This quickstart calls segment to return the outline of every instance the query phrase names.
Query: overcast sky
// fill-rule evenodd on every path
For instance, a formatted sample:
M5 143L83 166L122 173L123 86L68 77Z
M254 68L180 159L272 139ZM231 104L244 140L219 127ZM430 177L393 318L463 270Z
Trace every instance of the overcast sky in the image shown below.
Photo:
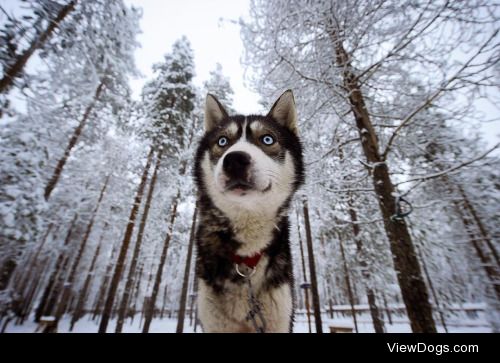
M142 45L135 53L137 67L145 77L138 79L133 79L131 83L135 98L139 96L143 85L146 81L152 78L152 64L162 61L163 55L170 51L173 43L183 35L187 36L191 42L194 51L196 71L195 83L200 86L208 79L210 71L214 69L217 62L221 63L225 75L229 77L235 94L234 101L234 108L241 113L260 113L268 111L262 109L258 103L259 97L245 86L245 71L240 62L243 52L243 46L240 36L239 26L230 21L248 16L249 0L125 0L126 3L143 9L143 16L140 23L142 33L138 36L138 42ZM496 119L496 121L482 122L481 130L490 147L500 141L499 106L484 100L476 100L479 109L483 111L486 120ZM1 4L9 10L19 8L20 0L0 0ZM490 89L489 92L495 92L497 100L500 97L497 90Z
M240 64L243 48L238 25L230 22L248 14L248 0L125 0L127 4L143 8L143 17L141 21L142 34L137 38L142 47L136 51L136 65L147 78L132 80L134 95L138 96L145 81L152 77L152 64L162 61L164 54L170 51L173 43L183 35L187 36L191 43L195 53L196 74L195 83L201 86L203 82L209 78L209 72L214 69L217 62L221 63L225 75L230 77L230 81L235 93L234 102L234 108L240 113L254 113L262 111L258 102L258 95L248 90L244 84L244 69Z
M137 38L142 47L136 51L136 63L140 71L144 74L146 78L133 80L132 84L134 95L138 96L145 81L153 76L151 70L153 64L161 61L164 54L170 51L173 42L183 35L188 36L194 50L197 75L194 82L200 86L209 76L209 72L214 69L217 62L221 63L224 73L230 78L231 84L235 92L234 107L239 113L250 113L265 112L258 103L259 96L245 87L244 76L245 69L240 65L240 58L243 53L243 46L240 36L239 26L230 22L248 15L249 0L125 0L127 4L143 8L143 17L141 21L142 34ZM490 147L499 141L499 121L482 123L482 131ZM498 108L484 101L479 103L488 120L498 118Z

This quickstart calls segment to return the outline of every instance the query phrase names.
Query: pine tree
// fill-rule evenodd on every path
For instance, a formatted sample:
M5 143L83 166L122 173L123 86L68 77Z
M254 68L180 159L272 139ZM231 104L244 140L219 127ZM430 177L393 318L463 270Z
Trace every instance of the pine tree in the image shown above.
M165 56L165 62L155 66L155 70L159 72L157 79L147 84L144 91L145 107L146 112L149 116L150 123L146 133L163 151L174 165L178 165L178 177L184 177L187 169L186 151L191 150L197 119L193 112L195 110L196 96L195 90L191 82L194 75L194 58L189 41L184 37L174 43L171 53ZM177 216L177 210L180 200L180 184L171 203L170 217L167 228L167 233L163 244L162 251L146 313L143 333L148 332L155 310L155 306L160 287L163 269L172 237L174 224Z
M234 114L233 102L234 92L232 88L228 77L224 76L223 69L221 64L217 63L215 69L210 72L210 77L204 84L204 91L211 94L215 95L219 101L223 104L229 114Z
M42 50L34 54L43 59L44 66L25 86L25 113L8 122L2 130L3 157L0 161L3 178L0 189L0 219L5 219L5 225L13 227L0 230L6 234L0 243L4 249L0 270L2 270L1 287L5 288L21 254L26 247L26 241L35 241L45 227L44 219L48 219L45 211L56 206L40 201L40 191L48 199L61 178L62 171L77 144L83 140L89 145L94 144L108 132L117 115L127 102L129 95L127 74L135 73L132 54L136 46L134 39L137 30L138 12L134 9L129 9L119 0L108 1L76 2L65 21L58 23L56 32L46 39ZM42 24L52 19L49 12L38 12L38 16L44 16ZM51 1L44 4L60 10L61 6ZM91 123L92 127L85 132L85 125Z

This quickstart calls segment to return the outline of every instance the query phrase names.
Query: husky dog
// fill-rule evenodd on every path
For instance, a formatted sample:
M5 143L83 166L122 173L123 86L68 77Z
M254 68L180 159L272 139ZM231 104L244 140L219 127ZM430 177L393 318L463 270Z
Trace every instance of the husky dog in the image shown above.
M207 94L205 112L205 134L201 140L196 154L195 167L195 179L198 189L199 222L196 235L197 251L196 272L198 280L198 308L201 324L205 332L291 332L293 320L292 286L293 282L287 211L292 197L304 179L301 143L298 138L296 109L292 91L288 90L275 102L267 116L230 116L214 95Z

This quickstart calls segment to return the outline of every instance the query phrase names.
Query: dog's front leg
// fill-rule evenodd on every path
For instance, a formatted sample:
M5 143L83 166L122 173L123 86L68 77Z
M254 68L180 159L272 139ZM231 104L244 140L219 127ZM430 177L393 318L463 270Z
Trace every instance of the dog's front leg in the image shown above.
M198 301L198 313L204 333L224 333L247 332L251 332L248 326L237 321L229 316L225 308L225 303L221 297L213 291L214 290L201 279L199 280Z
M260 299L264 308L264 318L266 322L266 332L271 333L289 333L291 326L293 310L293 305L291 287L289 284L283 284L278 287L273 288L261 294Z

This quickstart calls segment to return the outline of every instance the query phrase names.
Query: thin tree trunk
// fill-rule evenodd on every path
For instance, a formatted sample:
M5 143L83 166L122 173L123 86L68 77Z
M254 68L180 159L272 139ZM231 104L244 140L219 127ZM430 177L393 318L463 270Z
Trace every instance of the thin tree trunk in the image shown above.
M168 250L173 231L173 228L177 212L177 207L180 194L179 190L173 202L171 215L166 236L163 246L163 248L158 267L150 301L148 303L149 307L146 312L145 320L143 328L141 333L148 333L149 331L150 325L153 318L155 309L155 305L161 282L163 272L163 268L165 263Z
M64 167L68 159L73 148L76 144L78 140L82 133L83 129L86 124L92 110L96 102L99 98L102 91L104 85L104 81L102 79L96 90L93 99L87 107L79 124L73 133L62 157L58 162L55 168L52 176L47 184L45 188L44 195L45 199L48 200L60 177Z
M154 263L151 263L150 272L149 270L147 285L145 291L145 295L144 300L143 307L141 311L141 317L140 321L139 326L141 326L144 319L149 305L147 302L149 301L149 297L147 295L150 289L151 284L153 280L153 271L155 266ZM152 255L156 256L159 252L160 245L156 245L154 250L154 254Z
M87 243L89 237L93 227L95 219L109 182L110 176L109 174L105 180L95 207L92 213L91 218L88 224L81 242L77 253L70 272L68 277L64 284L62 295L56 310L55 315L56 322L54 326L57 328L58 323L65 311L71 299L73 285L81 259L85 250Z
M319 297L315 263L314 259L314 255L312 241L312 237L309 216L308 204L306 198L303 201L303 209L305 226L306 234L306 239L308 251L309 267L310 271L311 287L313 303L313 307L315 319L316 333L323 333L322 324L320 304Z
M136 272L136 268L141 247L145 228L157 179L157 174L160 167L162 153L160 150L157 155L156 162L152 177L150 183L148 192L137 236L136 242L130 264L129 271L118 312L117 325L116 323L115 333L119 333L122 332L124 321L126 317L126 312L129 305L130 296L132 291L134 276Z
M27 271L24 275L20 275L19 279L13 279L15 285L20 286L17 290L20 296L24 296L25 289L28 284L32 279L32 275L34 270L38 265L37 261L40 254L44 246L53 227L53 223L50 223L46 232L43 237L41 242L37 250L34 255L27 259L26 264L29 267ZM22 281L19 283L17 282Z
M437 310L439 316L444 329L446 333L449 333L439 300L429 273L425 261L424 257L417 243L415 246L417 254L422 264L422 267L430 290L435 302Z
M490 254L486 253L483 249L481 245L476 237L472 231L472 221L465 214L458 203L454 201L456 210L460 217L467 233L471 244L480 260L481 264L488 279L494 290L497 302L500 301L500 274Z
M189 240L188 253L187 253L185 269L181 294L178 316L178 320L177 324L176 333L181 333L183 332L185 312L186 308L188 287L189 279L189 275L191 267L191 263L194 240L195 230L197 215L197 207L196 205L193 214L192 223Z
M197 322L197 306L198 286L198 280L196 272L196 264L195 266L195 271L193 275L193 286L192 290L193 294L193 298L191 304L191 306L190 319L193 314L194 311L194 332L196 332ZM193 325L193 323L191 320L191 325Z
M385 331L383 319L381 317L379 309L376 303L376 298L373 289L368 286L372 280L370 272L368 270L368 265L366 261L362 256L363 250L363 245L360 236L360 230L357 218L357 214L352 205L351 195L349 201L349 214L351 219L353 232L358 256L359 264L361 268L362 274L365 284L365 288L366 292L374 329L376 333L384 333Z
M98 257L100 252L102 238L97 247L89 268L87 274L84 284L80 292L79 297L74 310L70 324L69 331L72 331L75 324L81 317L84 306L86 296L88 291L95 266Z
M351 284L349 271L342 242L339 235L339 243L343 265L345 279L345 283L347 288L348 293L348 297L351 308L351 312L356 333L360 332L359 331L358 328L357 319L354 300L354 296L352 286Z
M19 317L17 321L19 324L23 324L25 320L28 316L31 310L34 300L42 286L41 282L38 278L33 278L28 293L24 296L23 301L24 299L20 312ZM39 269L34 271L35 276L44 276L47 272L50 266L50 258L45 258L42 263L39 264Z
M148 282L146 287L144 299L143 304L141 311L141 318L139 324L139 328L142 324L143 320L144 320L146 311L149 305L147 303L149 300L148 296L146 295L149 290L153 276L153 264L151 264L151 268L148 277Z
M190 320L190 326L193 326L193 320L195 307L197 292L197 282L198 280L196 276L196 273L193 274L192 285L192 290L190 305L190 314L189 312Z
M57 275L55 282L52 288L49 293L49 297L45 306L43 313L43 315L48 316L53 316L58 305L58 300L61 295L64 287L64 282L67 275L67 270L71 259L68 251L68 255L64 256L64 261L62 266L60 270Z
M131 316L131 323L132 323L136 314L137 310L137 304L140 291L140 287L142 279L142 275L144 270L144 266L142 263L141 266L135 280L136 280L135 292L133 300L133 304L131 308L132 315Z
M12 275L17 267L16 256L10 256L0 267L0 291L6 290L8 286Z
M387 302L387 299L384 293L383 296L383 300L389 324L392 325L393 323L390 309Z
M65 259L66 252L66 247L71 239L71 238L76 221L78 217L78 214L76 214L71 222L67 233L61 250L57 258L55 266L50 276L41 298L35 311L35 322L39 322L41 317L45 314L50 295L56 282L57 278L62 272L63 263Z
M310 311L309 298L309 292L307 282L307 278L305 260L304 254L303 243L300 231L299 215L299 211L296 210L297 218L297 225L299 241L301 260L302 271L305 285L303 285L305 303L307 319L308 323L308 330L310 334L312 332L311 321Z
M0 81L0 93L5 93L12 87L15 78L19 76L30 58L37 49L42 47L51 36L54 31L66 17L70 13L74 10L77 0L72 0L67 5L63 6L55 18L49 21L46 29L31 43L30 47L17 57L14 63L5 69L3 78Z
M500 266L500 262L498 254L496 249L492 243L488 233L482 221L477 212L471 203L463 188L459 185L456 186L463 200L464 205L467 210L472 217L481 235L481 239L485 242L489 249L493 257L496 262L497 266Z
M163 302L160 314L160 319L163 319L166 306L167 299L168 293L168 286L169 285L165 284L163 298Z
M113 266L113 261L115 257L117 248L117 244L114 244L111 253L110 257L109 257L104 276L103 276L99 291L95 301L93 311L92 320L95 320L98 314L101 314L101 308L103 305L105 296L111 276L111 270ZM107 228L107 222L105 222L104 228Z
M336 30L332 30L330 34L336 53L336 66L343 68L343 81L361 138L362 148L368 163L372 165L374 188L378 198L379 205L384 221L384 225L390 245L397 277L413 333L437 333L432 313L432 307L429 301L429 297L418 261L413 243L404 220L396 220L392 218L396 210L395 195L395 189L389 174L389 169L379 150L377 138L359 83L352 69L349 56L345 50Z
M104 308L98 332L101 333L105 333L109 322L117 290L124 266L125 260L134 228L138 210L141 204L144 191L149 171L152 161L154 151L152 147L148 154L146 166L144 168L140 183L138 187L134 201L127 224L124 237L114 271Z

